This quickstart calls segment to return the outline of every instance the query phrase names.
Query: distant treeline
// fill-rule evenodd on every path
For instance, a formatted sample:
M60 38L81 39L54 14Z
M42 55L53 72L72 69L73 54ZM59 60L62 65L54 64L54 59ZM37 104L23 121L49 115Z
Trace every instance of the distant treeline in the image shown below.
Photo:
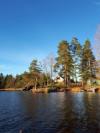
M15 77L11 75L8 75L4 76L1 72L0 77L0 89L2 89L6 88L4 89L9 88L23 88L28 85L33 85L35 88L35 83L37 87L42 87L47 86L47 75L43 74L43 73L36 75L32 74L28 72L24 72L23 74L19 75L18 75ZM50 77L48 74L48 84L50 81ZM36 82L35 76L36 77L38 78Z
M65 40L61 41L58 46L57 57L54 57L52 54L50 55L42 61L33 60L30 65L29 67L29 71L22 74L15 77L11 75L7 75L5 76L2 74L0 74L0 88L20 88L24 87L28 85L34 85L32 86L36 89L38 87L44 87L48 86L53 85L55 84L53 78L56 75L58 75L64 79L64 86L67 88L69 88L72 82L77 84L81 82L83 86L87 84L88 81L91 85L95 83L94 82L96 78L96 74L99 73L100 73L97 68L96 59L94 55L93 51L91 47L91 42L88 40L86 40L84 44L80 44L80 43L77 38L74 37L70 43L69 43Z

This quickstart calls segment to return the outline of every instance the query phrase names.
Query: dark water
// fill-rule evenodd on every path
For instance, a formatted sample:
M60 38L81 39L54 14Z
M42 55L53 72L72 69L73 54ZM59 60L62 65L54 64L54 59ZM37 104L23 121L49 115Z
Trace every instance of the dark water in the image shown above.
M24 133L100 133L100 94L90 93L61 93L41 94L36 94L34 95L29 92L0 92L0 133L19 133L19 130L22 129Z

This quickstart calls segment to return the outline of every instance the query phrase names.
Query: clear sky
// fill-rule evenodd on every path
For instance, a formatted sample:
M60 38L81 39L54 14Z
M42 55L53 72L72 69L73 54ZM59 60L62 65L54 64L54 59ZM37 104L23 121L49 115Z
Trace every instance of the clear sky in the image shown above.
M64 39L70 41L73 36L77 37L81 43L83 43L85 39L89 38L93 44L94 35L96 31L97 26L100 22L100 1L98 0L0 0L0 72L2 72L5 74L10 74L11 73L15 75L17 73L21 73L27 69L30 63L33 58L42 59L49 55L48 54L52 52L52 53L56 54L58 42Z

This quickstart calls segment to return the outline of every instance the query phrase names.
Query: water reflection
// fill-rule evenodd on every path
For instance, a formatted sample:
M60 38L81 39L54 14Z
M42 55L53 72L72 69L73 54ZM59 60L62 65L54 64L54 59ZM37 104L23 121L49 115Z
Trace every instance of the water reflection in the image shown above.
M0 100L1 102L0 107L0 111L1 115L0 116L0 133L19 133L19 130L22 129L24 133L100 133L100 94L92 93L60 93L40 94L33 94L29 92L10 92L12 93L7 92L3 92L1 93L0 94Z

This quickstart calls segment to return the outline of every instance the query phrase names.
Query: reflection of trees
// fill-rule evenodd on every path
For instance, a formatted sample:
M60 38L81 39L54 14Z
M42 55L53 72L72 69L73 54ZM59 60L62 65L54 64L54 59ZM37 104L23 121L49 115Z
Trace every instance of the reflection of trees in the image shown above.
M34 131L35 128L38 133L41 130L45 132L51 132L58 131L58 133L84 133L95 133L98 129L98 133L99 133L100 129L99 123L100 121L100 95L95 93L53 93L45 95L46 94L39 94L34 95L30 93L22 92L24 93L17 93L18 99L19 99L18 103L19 115L20 117L18 122L21 123L22 128L28 131Z
M37 96L38 95L33 95L32 93L28 92L29 93L23 92L19 93L17 93L17 95L19 99L18 108L19 114L18 118L19 116L20 129L23 129L23 132L27 132L35 130L35 123L37 119L38 113L38 102L40 101Z
M99 115L100 109L100 99L99 95L98 95L94 93L80 93L76 94L68 94L65 96L65 100L63 104L64 104L63 107L64 105L63 114L64 114L61 122L58 128L60 128L58 129L62 131L59 133L66 133L64 132L69 133L80 132L84 132L95 133L97 130L97 128L99 132L100 128L99 125L100 117L100 113Z
M84 117L85 112L84 99L84 93L80 93L76 94L72 93L74 94L68 93L70 94L65 95L64 100L65 98L63 105L63 111L62 109L63 113L62 112L63 116L60 122L59 122L60 124L58 128L60 131L60 133L66 133L64 132L69 133L74 133L75 131L78 132L82 129L80 129L81 123L81 121Z
M86 111L85 117L87 118L85 122L87 126L87 130L92 133L93 131L93 133L97 131L97 130L100 131L99 120L100 122L100 115L99 117L100 114L97 112L100 112L100 107L99 109L100 105L100 99L99 95L98 95L94 93L88 93L85 95L84 96L85 103L84 101L85 105Z

